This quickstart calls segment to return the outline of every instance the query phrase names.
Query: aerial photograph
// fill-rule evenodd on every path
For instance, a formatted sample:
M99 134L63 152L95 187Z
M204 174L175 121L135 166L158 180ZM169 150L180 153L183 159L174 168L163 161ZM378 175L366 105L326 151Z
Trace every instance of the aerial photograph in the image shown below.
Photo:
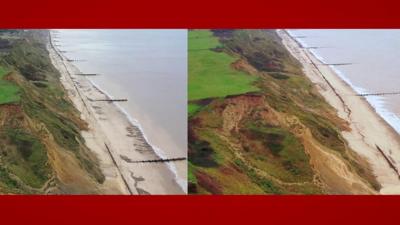
M397 62L400 57L400 30L348 29L274 29L237 29L231 30L223 29L209 30L188 30L188 193L193 194L373 194L400 194L400 68Z
M136 195L171 194L187 194L187 30L142 30L138 29L110 30L0 30L0 194L113 194Z

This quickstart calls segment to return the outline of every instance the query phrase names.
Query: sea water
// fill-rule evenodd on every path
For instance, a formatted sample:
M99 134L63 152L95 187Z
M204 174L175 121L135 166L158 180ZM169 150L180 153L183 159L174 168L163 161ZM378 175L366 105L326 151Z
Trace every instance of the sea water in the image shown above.
M100 76L90 77L90 81L110 95L116 98L127 98L128 102L118 102L117 104L127 115L130 120L141 128L147 140L159 156L170 158L187 156L187 30L136 29L110 30L103 29L99 30L75 30L70 29L66 30L59 30L53 35L58 42L60 51L67 51L63 54L68 58L81 61L72 62L84 73L94 73ZM183 162L169 163L169 168L176 174L177 181L184 190L186 190L187 165L184 161Z
M351 65L331 66L343 80L351 86L357 93L371 93L400 92L400 29L385 30L381 29L298 29L294 30L288 30L290 34L298 40L305 47L318 47L309 50L318 58L325 63L352 63ZM382 96L368 96L366 99L382 118L394 128L400 134L400 95L384 95Z

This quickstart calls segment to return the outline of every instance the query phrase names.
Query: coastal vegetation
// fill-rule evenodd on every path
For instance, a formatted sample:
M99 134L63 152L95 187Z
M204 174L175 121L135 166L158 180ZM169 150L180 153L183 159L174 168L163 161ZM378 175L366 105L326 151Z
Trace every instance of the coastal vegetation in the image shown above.
M20 98L19 93L19 89L17 86L10 82L5 79L6 77L6 75L10 74L4 68L0 67L0 104L4 104L9 103L18 102Z
M217 50L222 48L217 38L210 31L204 30L199 31L191 31L189 34L189 38L190 44L188 49L189 53L189 73L194 75L189 77L189 100L195 100L216 97L224 97L228 95L245 93L258 90L252 83L257 79L248 75L231 67L229 66L238 59L238 58Z
M223 97L234 94L239 94L259 90L252 84L256 81L256 77L247 76L246 74L231 67L231 64L237 60L237 58L222 51L223 48L217 38L209 30L197 30L189 32L189 40L190 44L188 48L189 60L189 73L193 75L189 77L189 90L188 97L190 102L189 107L189 112L190 114L200 109L202 104L195 100Z
M95 157L86 146L79 131L87 129L86 123L80 119L79 113L73 106L67 97L59 79L59 73L51 63L47 47L49 32L45 30L29 30L25 31L19 30L14 31L2 30L0 36L3 40L7 40L9 44L0 49L0 193L71 193L80 192L80 188L84 188L84 184L80 183L82 179L72 180L76 177L84 177L95 182L103 182L104 177L99 168ZM66 170L63 166L75 163L80 166L73 170Z
M308 78L303 73L301 65L284 47L280 38L274 30L190 30L189 35L189 157L189 192L200 194L295 194L350 193L346 188L339 188L328 185L327 178L320 175L322 170L315 162L319 158L318 154L332 154L342 162L371 188L377 190L379 186L374 177L359 157L355 155L341 135L341 131L349 129L347 123L338 117L335 110L325 101ZM333 174L330 179L336 179Z

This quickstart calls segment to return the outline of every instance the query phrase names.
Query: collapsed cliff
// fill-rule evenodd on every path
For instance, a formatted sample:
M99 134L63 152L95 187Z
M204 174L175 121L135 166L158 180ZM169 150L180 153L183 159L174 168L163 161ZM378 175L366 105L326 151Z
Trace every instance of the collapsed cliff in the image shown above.
M0 103L0 193L22 193L26 194L47 193L96 193L96 186L104 181L104 177L98 166L97 159L86 146L79 131L87 129L86 123L80 119L80 114L73 106L67 96L60 82L58 72L51 63L47 49L49 38L49 30L2 30L0 34L1 38L7 40L7 45L3 45L0 51L0 66L2 73L0 87L9 87L4 91L10 93Z
M318 194L322 193L343 194L368 194L373 193L380 188L366 161L354 153L340 134L342 130L349 129L348 124L337 116L335 109L325 102L312 83L303 73L301 64L286 50L275 30L211 30L208 34L194 31L189 35L189 96L205 96L205 98L189 98L189 189L190 193L235 194L268 193L273 194ZM239 71L252 79L248 90L230 88L236 85L236 77L232 76L219 84L215 89L230 90L226 95L215 96L206 94L212 85L206 83L222 74L221 69L215 72L208 68L220 66L208 59L231 56L232 62L224 69ZM219 41L212 48L204 43L214 42ZM213 78L203 80L199 77L209 75ZM202 94L191 95L191 92L202 92ZM208 93L218 93L213 90Z

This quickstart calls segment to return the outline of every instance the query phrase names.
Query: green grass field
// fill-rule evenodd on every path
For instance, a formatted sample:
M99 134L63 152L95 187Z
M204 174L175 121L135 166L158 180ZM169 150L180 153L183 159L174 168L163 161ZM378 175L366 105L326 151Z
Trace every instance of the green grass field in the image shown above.
M259 90L252 84L257 78L231 68L231 64L238 59L223 52L216 52L211 49L221 46L217 38L213 36L212 32L208 30L195 30L189 32L188 52L189 60L189 77L188 94L189 100L195 100L216 97L224 97L228 95L240 94ZM197 108L193 106L189 106L189 113Z
M199 110L203 107L197 104L191 103L190 103L188 105L188 112L189 116L193 115Z
M20 100L19 92L19 88L15 85L8 81L4 80L3 79L7 72L4 68L0 67L0 104L4 104L9 103L16 102Z

